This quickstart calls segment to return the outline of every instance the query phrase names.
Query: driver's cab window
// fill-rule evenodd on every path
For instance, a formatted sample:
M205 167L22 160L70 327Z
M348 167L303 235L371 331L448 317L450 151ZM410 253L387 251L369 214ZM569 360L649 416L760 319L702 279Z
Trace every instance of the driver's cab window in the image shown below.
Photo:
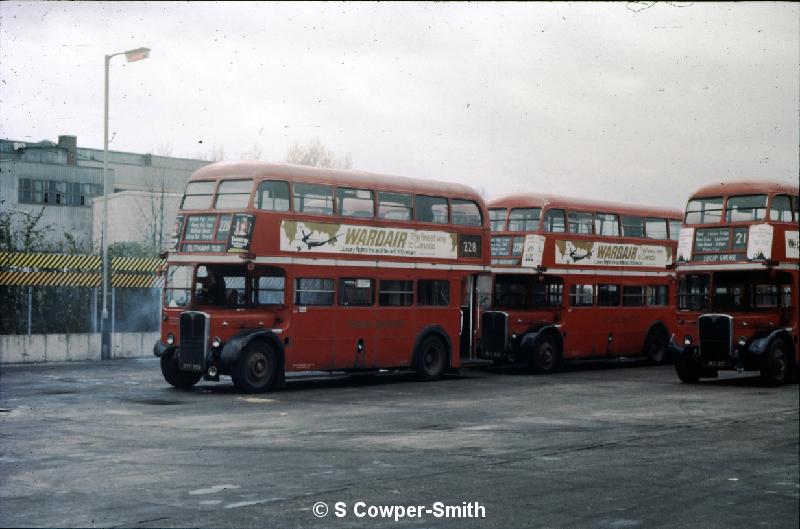
M195 298L198 305L208 305L237 307L246 305L246 290L245 271L243 267L236 266L232 267L226 266L210 266L200 265L197 269L195 288Z

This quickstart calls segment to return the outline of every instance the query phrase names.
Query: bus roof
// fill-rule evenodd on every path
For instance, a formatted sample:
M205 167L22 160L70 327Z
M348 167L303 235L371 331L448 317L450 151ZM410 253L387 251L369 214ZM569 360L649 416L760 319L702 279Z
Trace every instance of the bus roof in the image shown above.
M778 193L784 194L797 195L800 188L796 185L792 185L774 181L753 181L724 182L712 184L702 187L696 191L690 196L690 200L695 198L714 197L736 195L761 194Z
M584 211L590 211L602 213L615 213L634 216L655 216L678 220L683 219L683 212L678 209L627 204L607 201L586 200L577 198L546 194L528 193L518 193L497 198L487 203L488 208L506 208L545 207Z
M481 196L472 188L462 184L379 174L357 171L321 168L288 164L280 164L255 161L230 161L210 164L199 169L191 176L190 181L247 178L259 179L264 178L276 178L292 182L330 184L342 186L371 188L397 192L408 192L443 195L468 198L483 204Z

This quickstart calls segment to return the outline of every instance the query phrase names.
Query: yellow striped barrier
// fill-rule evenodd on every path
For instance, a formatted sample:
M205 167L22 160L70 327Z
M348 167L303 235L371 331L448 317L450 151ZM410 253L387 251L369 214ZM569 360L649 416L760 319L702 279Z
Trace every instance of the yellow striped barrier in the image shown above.
M64 286L97 287L101 286L101 257L93 255L81 255L46 253L0 252L0 286ZM111 286L117 288L159 288L163 286L163 278L159 273L165 267L165 261L161 259L115 258L111 260Z

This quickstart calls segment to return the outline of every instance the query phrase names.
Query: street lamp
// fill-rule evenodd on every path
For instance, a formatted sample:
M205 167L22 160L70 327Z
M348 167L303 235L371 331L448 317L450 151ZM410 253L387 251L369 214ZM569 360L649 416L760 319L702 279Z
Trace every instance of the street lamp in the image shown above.
M102 240L102 306L101 321L102 325L101 346L101 359L111 359L111 335L109 323L109 316L107 303L108 285L108 233L107 229L108 223L108 174L107 170L108 142L109 88L109 68L111 57L124 54L128 62L133 62L149 58L150 49L145 47L134 49L105 56L104 115L104 141L103 164L103 199Z

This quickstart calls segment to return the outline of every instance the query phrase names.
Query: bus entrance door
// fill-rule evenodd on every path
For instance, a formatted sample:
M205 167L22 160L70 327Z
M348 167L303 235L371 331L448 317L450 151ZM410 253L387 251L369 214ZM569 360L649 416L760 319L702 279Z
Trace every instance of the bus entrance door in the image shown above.
M476 341L476 337L480 335L480 309L489 309L492 287L492 277L488 275L474 275L462 279L461 320L460 351L460 361L478 361Z

